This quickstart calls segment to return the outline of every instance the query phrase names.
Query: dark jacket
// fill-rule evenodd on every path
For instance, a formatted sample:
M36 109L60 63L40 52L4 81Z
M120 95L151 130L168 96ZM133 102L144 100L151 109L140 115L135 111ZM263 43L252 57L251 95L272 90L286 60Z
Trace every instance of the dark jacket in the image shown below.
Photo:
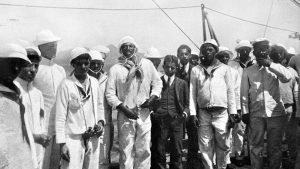
M186 81L189 87L190 79L190 77L191 71L194 66L193 65L189 63L189 68L187 74L184 70L184 68L178 69L176 73L176 77L177 77Z
M176 103L179 108L179 113L182 114L184 112L186 112L189 117L190 112L189 109L189 90L187 82L175 76L175 78L173 82L175 86ZM167 87L166 86L166 82L162 75L161 79L163 82L163 88ZM155 105L157 105L154 111L156 111L159 106L159 99Z

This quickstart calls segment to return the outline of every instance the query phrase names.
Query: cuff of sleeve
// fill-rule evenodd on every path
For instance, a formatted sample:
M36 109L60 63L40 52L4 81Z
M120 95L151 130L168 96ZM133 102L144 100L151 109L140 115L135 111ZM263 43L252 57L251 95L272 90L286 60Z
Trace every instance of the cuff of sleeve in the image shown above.
M160 93L157 93L153 92L149 95L152 96L153 95L157 96L158 99L160 97Z
M195 115L196 115L196 111L191 111L190 109L190 116Z
M105 126L105 124L104 120L99 120L98 123L102 123L102 126Z
M116 109L116 107L122 103L122 102L118 100L119 101L117 101L112 105L112 109Z
M58 134L56 136L56 143L58 144L67 142L66 141L66 139L64 135Z
M183 115L184 113L186 119L188 117L188 115L184 110Z

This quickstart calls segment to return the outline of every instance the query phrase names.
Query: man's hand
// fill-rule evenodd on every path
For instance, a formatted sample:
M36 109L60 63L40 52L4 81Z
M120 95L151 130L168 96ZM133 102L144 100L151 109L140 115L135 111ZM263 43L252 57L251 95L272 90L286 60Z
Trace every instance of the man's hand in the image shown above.
M70 157L69 150L68 146L64 143L63 143L61 144L60 144L61 158L68 162L70 162Z
M124 104L122 102L121 104L117 106L117 110L118 109L124 113L129 119L134 119L135 120L139 118L137 113L133 111L126 106L122 105Z
M185 112L182 113L182 118L186 120L187 118L187 113Z
M45 148L49 145L51 138L51 137L44 134L33 134L34 140L35 142L41 145Z
M236 123L240 123L242 120L242 114L241 110L237 110L237 115L235 119L236 121Z
M235 124L240 122L241 120L240 116L237 114L230 114L229 116L228 129L229 129L233 128Z
M153 105L153 104L155 101L155 99L156 101L158 97L154 95L153 95L143 103L140 107L143 108L148 108Z
M250 115L248 114L243 114L242 117L242 121L247 125L251 124L250 123Z
M103 128L104 130L103 123L101 122L97 122L99 123L95 125L94 128L94 135L97 135L95 136L100 137L103 133Z
M265 58L256 58L256 60L258 64L258 65L268 67L271 65L272 61L269 57Z
M94 136L94 131L92 127L89 127L88 130L85 131L82 135L83 140L85 141Z
M191 115L190 118L189 122L193 124L192 125L196 128L198 128L200 126L198 118L194 115Z

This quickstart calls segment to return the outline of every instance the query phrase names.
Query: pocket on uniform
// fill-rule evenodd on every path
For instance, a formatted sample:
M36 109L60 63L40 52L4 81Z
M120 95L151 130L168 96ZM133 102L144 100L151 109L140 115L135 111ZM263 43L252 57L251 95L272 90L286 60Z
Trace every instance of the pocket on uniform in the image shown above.
M76 110L80 109L80 102L77 100L70 100L68 104L69 105L69 109L72 110Z

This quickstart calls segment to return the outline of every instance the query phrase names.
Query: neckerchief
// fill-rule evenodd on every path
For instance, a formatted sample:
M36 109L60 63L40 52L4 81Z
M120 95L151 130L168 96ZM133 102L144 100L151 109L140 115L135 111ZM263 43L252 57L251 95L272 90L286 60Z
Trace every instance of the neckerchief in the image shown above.
M118 59L120 64L122 65L129 70L129 72L126 81L132 81L132 79L136 77L138 80L142 81L144 76L144 73L142 69L141 70L141 65L140 63L142 58L141 56L133 55L132 57L128 58L127 58L124 56L119 57Z

